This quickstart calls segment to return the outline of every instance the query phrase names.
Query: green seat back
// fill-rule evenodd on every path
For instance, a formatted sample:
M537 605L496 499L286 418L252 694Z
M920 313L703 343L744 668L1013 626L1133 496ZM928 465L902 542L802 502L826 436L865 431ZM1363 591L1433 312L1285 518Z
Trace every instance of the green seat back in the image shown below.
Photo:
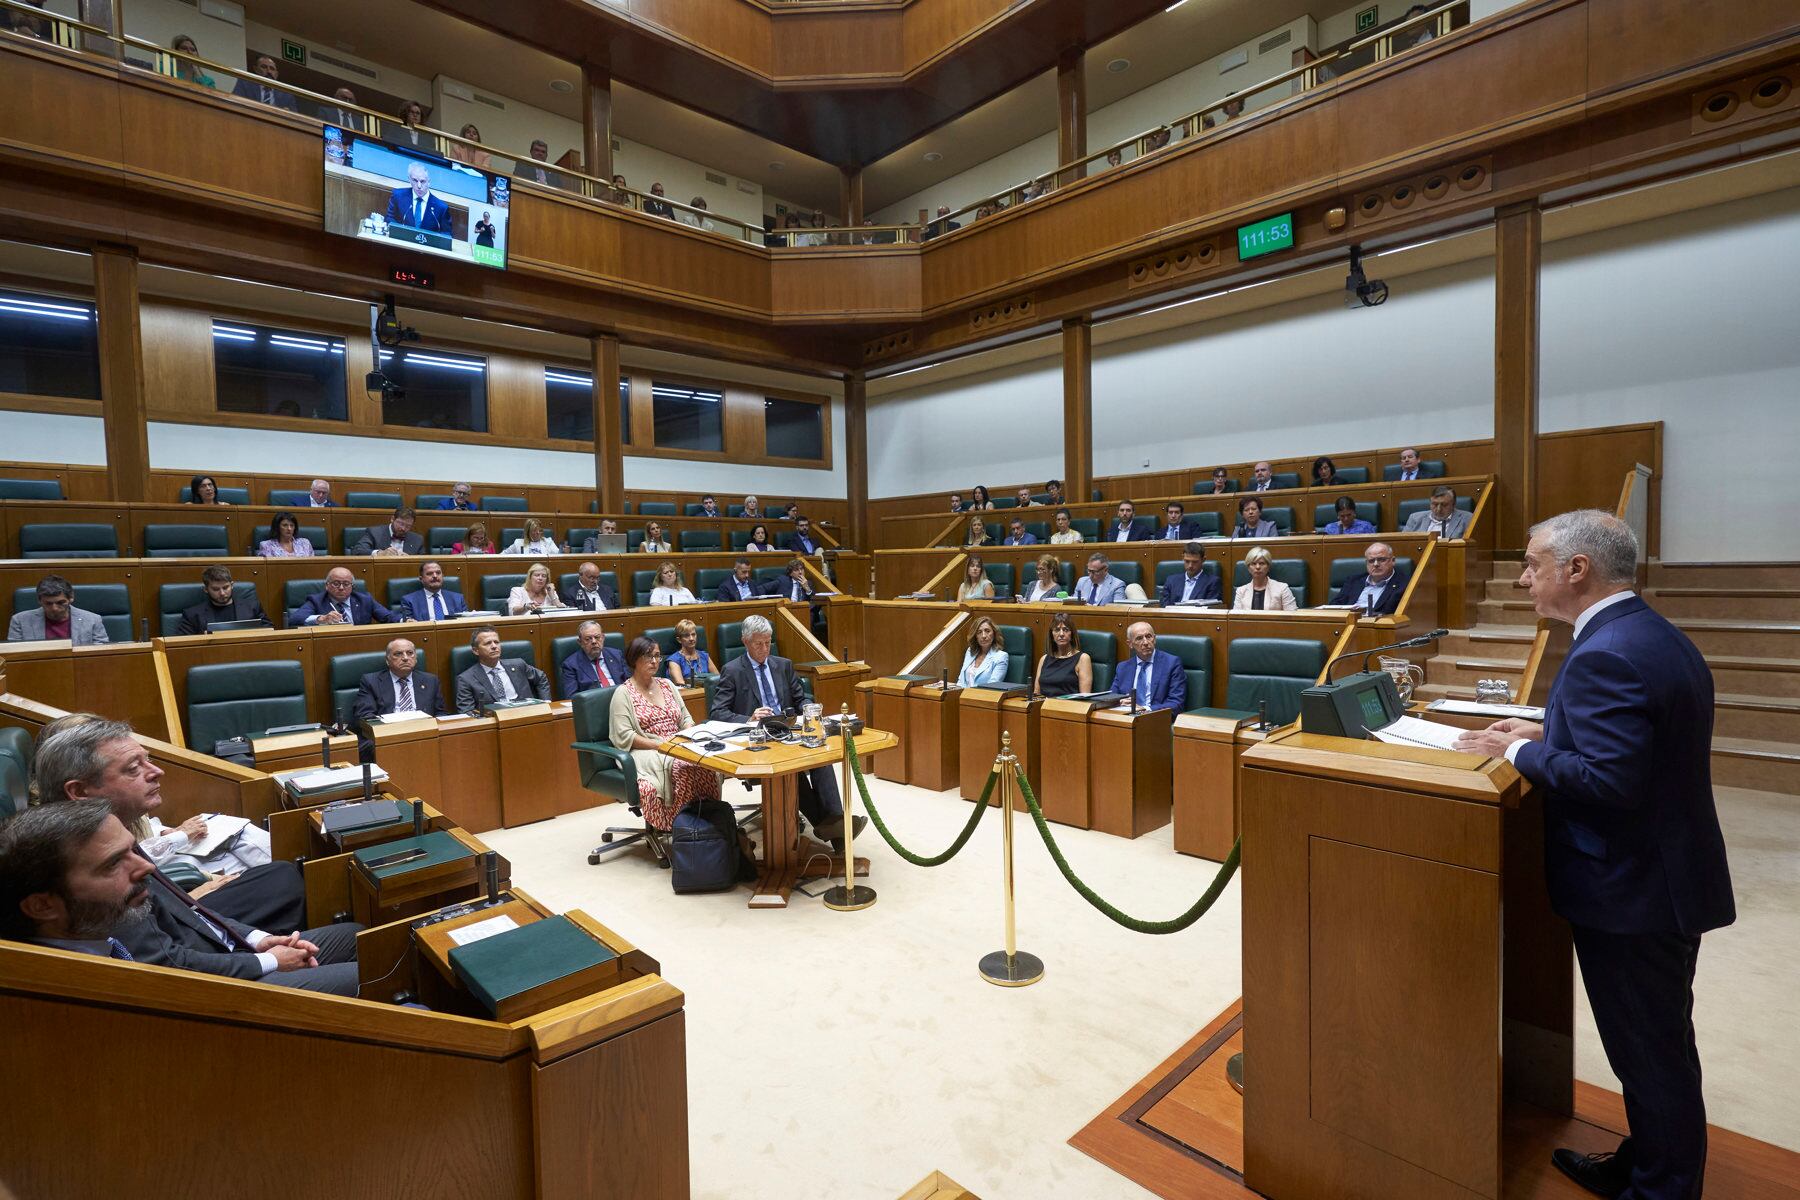
M559 636L553 639L551 645L551 662L547 670L561 699L568 699L571 697L561 695L560 666L565 659L579 648L579 637L571 634ZM622 632L612 631L604 633L603 646L623 652L626 644Z
M1119 642L1112 633L1102 630L1090 630L1076 629L1080 651L1089 654L1092 665L1093 686L1095 691L1103 691L1110 687L1117 658Z
M174 557L228 557L230 553L226 527L222 525L150 524L143 527L142 556L151 558Z
M20 557L28 559L59 558L107 558L118 557L117 533L112 525L93 523L23 524L19 531Z
M1158 635L1156 648L1174 655L1181 661L1186 676L1187 704L1185 711L1210 707L1213 648L1210 638L1186 635Z
M473 647L467 644L451 647L449 656L450 687L454 692L454 679L476 663ZM503 640L501 644L501 660L518 659L536 667L534 647L529 640Z
M1275 559L1271 561L1270 577L1288 585L1293 592L1297 606L1307 607L1308 580L1306 562L1300 559ZM1247 564L1242 559L1235 564L1232 588L1240 587L1250 581Z
M1333 595L1351 578L1365 572L1366 564L1360 556L1352 558L1338 558L1331 561L1329 572L1329 591ZM1395 568L1410 577L1413 561L1410 557L1396 557Z
M134 636L129 588L123 584L86 583L74 586L73 605L102 617L109 641L114 642L132 641ZM13 614L39 610L35 586L15 588L13 599Z
M718 552L722 545L720 533L715 530L685 530L677 534L677 547L684 552Z
M1163 560L1156 563L1154 570L1155 586L1158 591L1167 579L1185 572L1185 564L1183 560ZM1217 561L1209 559L1202 564L1202 574L1217 579L1222 575Z
M1026 533L1036 537L1039 543L1047 543L1050 535L1050 523L1046 521L1027 521L1024 527Z
M325 591L325 581L322 577L317 579L305 579L289 580L284 584L283 595L284 608L290 611L304 603L309 596ZM367 593L366 581L360 577L355 577L353 581L353 592ZM236 587L245 585L234 585L234 592ZM198 603L197 599L189 603Z
M33 763L34 747L33 736L28 730L19 726L0 727L0 756L10 756L28 773Z
M385 509L392 510L402 505L402 495L396 492L354 491L345 495L344 506L352 508Z
M645 538L645 531L641 529L627 529L626 534L628 552L637 552Z
M639 801L636 763L629 753L615 754L582 751L577 753L579 777L583 788L635 806ZM576 741L584 743L610 745L610 709L616 687L603 687L589 690L572 697L572 723Z
M1209 472L1193 484L1193 494L1213 494L1212 480ZM1227 479L1225 489L1227 493L1240 491L1240 481L1236 479Z
M1278 532L1282 535L1290 537L1293 533L1293 511L1292 506L1269 506L1262 509L1263 518L1274 523Z
M25 766L9 754L0 753L0 823L10 819L30 805L29 772Z
M391 608L400 604L404 596L422 589L422 584L416 576L391 579L387 583L385 604ZM461 577L445 574L442 586L445 591L462 594L464 589Z
M718 649L715 656L715 664L720 669L746 653L742 640L742 621L721 622L715 629ZM771 634L771 654L780 655L778 631Z
M732 576L733 572L730 568L700 568L696 573L694 589L698 598L709 602L719 586Z
M1370 473L1368 467L1352 466L1337 468L1336 474L1339 484L1363 484L1369 482Z
M1429 510L1429 497L1419 497L1399 501L1397 508L1396 528L1403 528L1412 515ZM1473 496L1458 495L1455 500L1455 507L1468 512L1473 512Z
M481 575L480 597L482 609L504 614L507 610L507 601L512 588L524 585L527 576L523 573Z
M308 541L316 554L330 553L327 527L323 526L308 526L302 525L296 529L296 538ZM268 526L262 526L252 532L247 549L248 556L255 556L261 542L268 537Z
M598 536L598 527L578 527L568 529L566 536L566 545L570 548L571 552L580 553L586 540Z
M385 651L368 651L334 656L329 659L329 682L332 712L337 719L348 723L362 676L386 668Z
M268 505L280 508L310 508L310 489L271 489L268 494Z
M216 742L234 737L258 735L272 727L308 721L303 665L293 660L262 661L190 666L186 675L188 744L199 752L209 754Z
M1141 564L1135 561L1115 561L1110 562L1109 573L1127 585L1136 584L1143 587L1143 576Z
M1014 594L1014 565L1010 562L984 562L984 574L993 583L995 597L1006 597Z
M450 494L436 493L422 493L415 496L414 507L421 512L428 510L438 510L441 502L454 499Z
M1256 713L1260 702L1267 702L1269 719L1280 725L1290 722L1298 716L1301 692L1314 684L1326 660L1327 648L1323 642L1311 640L1245 637L1232 639L1228 647L1227 709Z
M648 516L675 516L678 508L674 502L651 501L643 501L638 506L637 511L639 515Z
M994 497L992 501L996 509L1003 509L1012 508L1017 506L1017 501L1016 496L1008 495L998 497Z
M481 510L491 512L520 512L531 511L528 501L524 497L496 496L490 496L481 497L479 504Z
M1009 657L1005 683L1017 686L1029 684L1033 677L1036 665L1035 638L1033 629L1027 626L1009 625L996 625Z
M648 604L651 592L654 588L657 571L653 569L637 570L632 573L632 598L628 600L622 598L622 603L632 603L640 606Z
M53 479L42 480L34 479L0 479L0 500L59 500L63 498L62 486L59 480Z
M1379 527L1379 505L1372 501L1356 501L1355 506L1356 517ZM1334 504L1320 504L1315 507L1314 520L1314 530L1320 530L1336 521L1336 510Z
M199 583L159 585L158 594L159 625L161 636L175 636L184 610L206 600L205 587ZM257 595L254 583L236 580L233 584L233 598L253 598Z
M752 530L735 530L730 532L730 546L733 551L743 551L748 547L752 534Z
M1301 486L1301 478L1299 472L1276 472L1271 474L1271 487L1276 489L1287 488L1296 488Z
M1096 541L1100 538L1101 524L1100 518L1072 518L1070 524L1072 530L1080 534L1084 541Z
M467 525L456 526L430 526L425 531L428 552L435 555L445 555L453 553L454 546L464 540L467 530Z
M248 487L234 487L216 486L217 499L224 504L241 506L250 504ZM179 495L180 501L185 504L192 500L192 485L181 487Z
M602 570L599 576L600 583L611 589L615 597L619 597L619 587L616 572ZM558 589L567 589L575 587L580 583L580 577L578 572L569 572L561 575L558 580ZM619 603L627 603L626 599L621 598Z
M1446 464L1444 460L1420 460L1418 475L1420 479L1433 478L1443 478L1446 474ZM1398 463L1386 465L1382 468L1384 481L1397 481L1404 470Z

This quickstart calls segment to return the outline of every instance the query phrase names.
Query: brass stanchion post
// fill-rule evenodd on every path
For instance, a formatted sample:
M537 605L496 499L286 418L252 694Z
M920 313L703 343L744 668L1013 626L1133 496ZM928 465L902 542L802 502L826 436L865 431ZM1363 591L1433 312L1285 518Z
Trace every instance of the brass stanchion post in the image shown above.
M982 977L997 986L1022 987L1041 981L1044 973L1043 961L1032 954L1016 951L1013 811L1016 759L1010 748L1010 733L1003 732L1001 753L996 760L996 770L1000 772L998 783L1000 794L999 806L1003 823L1003 881L1005 948L985 955L978 966Z
M841 705L840 717L841 759L841 787L844 809L844 883L827 889L823 896L824 906L839 911L854 911L871 907L876 901L878 895L872 887L855 883L854 824L854 782L850 765L850 726L848 703Z

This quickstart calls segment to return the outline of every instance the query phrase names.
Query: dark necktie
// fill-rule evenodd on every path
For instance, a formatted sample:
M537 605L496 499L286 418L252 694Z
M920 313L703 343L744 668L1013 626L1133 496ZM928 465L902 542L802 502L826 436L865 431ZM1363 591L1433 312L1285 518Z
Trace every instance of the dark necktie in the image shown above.
M225 918L209 910L177 885L159 868L153 868L153 874L175 898L200 917L203 923L208 925L229 952L250 951L249 947L232 934Z
M354 623L347 602L335 602L334 606L340 615L346 623Z
M107 941L111 957L125 961L135 961L127 948L116 938L109 936Z
M262 95L262 103L269 105L273 105L274 101L274 94L272 89L268 85L263 85L261 89Z
M764 706L777 713L781 713L781 707L776 699L767 661L757 665L756 669Z
M414 216L413 223L415 227L422 227L424 204L422 200L415 198L414 205Z

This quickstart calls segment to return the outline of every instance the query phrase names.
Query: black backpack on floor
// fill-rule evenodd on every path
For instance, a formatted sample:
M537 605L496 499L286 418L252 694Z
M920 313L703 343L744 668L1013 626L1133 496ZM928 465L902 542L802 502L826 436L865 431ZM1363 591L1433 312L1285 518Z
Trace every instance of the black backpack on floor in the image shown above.
M740 855L737 824L731 806L719 799L700 799L685 806L674 818L668 838L672 890L679 894L726 891L734 888L740 880Z

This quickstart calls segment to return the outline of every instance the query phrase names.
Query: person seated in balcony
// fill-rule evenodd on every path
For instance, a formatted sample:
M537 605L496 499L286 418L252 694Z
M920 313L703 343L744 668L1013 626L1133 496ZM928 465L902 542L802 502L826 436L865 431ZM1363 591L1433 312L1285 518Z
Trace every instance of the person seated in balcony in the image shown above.
M649 604L655 606L670 606L700 603L692 592L686 587L674 562L665 561L659 565L652 590L649 597Z
M1260 461L1254 465L1249 490L1253 492L1262 492L1274 489L1273 474L1271 464L1267 461Z
M472 494L472 485L466 482L458 482L453 487L451 494L439 500L437 506L439 511L472 511L477 509L478 505Z
M958 687L1001 687L1008 668L1010 655L1006 651L1003 638L994 622L984 615L976 620L968 642L956 682Z
M764 589L764 594L776 597L789 602L807 602L813 599L816 590L807 582L805 562L796 557L787 564L784 575Z
M1238 502L1239 519L1231 534L1235 538L1262 538L1279 536L1279 531L1272 520L1264 519L1262 515L1262 501L1254 496L1246 496Z
M636 197L629 189L626 177L621 173L615 173L611 179L611 192L605 197L613 203L633 208L636 206Z
M952 492L949 497L949 511L954 514L963 512L966 507L962 496L960 492Z
M416 147L431 148L432 144L430 136L418 128L425 119L425 110L422 104L415 100L404 100L397 111L399 122L383 122L381 132L383 140Z
M618 532L617 520L606 518L601 521L598 531L584 540L580 552L589 554L598 552L598 538L609 536L617 536Z
M1057 507L1062 505L1064 501L1062 486L1060 480L1052 479L1046 482L1045 489L1046 497L1045 506Z
M1407 573L1397 567L1393 550L1386 543L1376 542L1366 547L1364 554L1365 572L1348 578L1333 598L1333 604L1354 604L1367 615L1392 615L1396 612L1408 579Z
M707 651L698 647L699 630L694 621L684 618L675 624L677 648L667 659L665 670L668 678L678 686L699 686L694 682L701 675L713 673L713 666Z
M1252 547L1244 560L1251 580L1236 589L1232 607L1234 611L1294 611L1299 607L1290 587L1281 581L1271 578L1272 556L1264 546Z
M1314 460L1311 466L1309 487L1327 487L1340 486L1334 462L1328 456L1320 456Z
M930 240L944 234L961 228L961 223L949 219L950 209L948 205L937 206L935 219L927 225L921 240Z
M971 500L967 507L972 510L994 510L996 506L991 497L989 489L984 485L975 485L971 493Z
M700 509L696 516L710 519L722 517L726 514L718 508L715 497L710 494L704 494L700 501Z
M667 554L673 552L672 547L665 537L659 522L651 520L646 522L644 537L639 547L640 552Z
M761 519L764 515L760 507L759 498L755 495L746 495L742 504L742 510L740 516L745 519Z
M1158 529L1155 540L1187 542L1196 536L1194 520L1186 517L1184 504L1172 501L1165 506L1165 524Z
M1448 485L1438 485L1431 493L1429 510L1412 514L1403 529L1403 533L1435 533L1445 540L1457 540L1465 537L1472 519L1472 514L1456 507L1456 492Z
M1145 153L1153 153L1168 146L1171 141L1171 130L1165 126L1152 131L1145 139Z
M651 186L649 198L645 199L642 211L647 215L672 219L674 214L673 208L666 202L664 186L660 181L655 181Z
M289 627L342 624L357 625L397 622L404 619L404 614L393 613L365 592L355 591L355 578L347 567L334 567L327 573L323 590L312 594L299 606L288 613L287 622Z
M416 516L413 509L403 505L394 509L389 522L366 529L347 552L355 556L394 556L419 554L424 552L424 537L414 530Z
M1009 524L1009 532L1002 544L1009 546L1023 546L1034 545L1038 543L1037 535L1025 531L1025 523L1022 518L1014 517Z
M1114 148L1107 153L1105 160L1107 168L1113 168L1122 165L1122 151L1118 148Z
M530 143L529 152L530 160L516 164L516 177L544 186L559 188L565 187L562 174L543 165L548 162L548 145L543 139L535 139Z
M1203 494L1221 495L1228 494L1230 490L1228 473L1224 467L1215 467L1212 472L1208 491Z
M16 9L7 9L0 21L0 26L12 33L45 41L52 41L49 22L36 18ZM41 10L45 5L45 0L24 0Z
M1118 503L1115 521L1109 524L1104 532L1102 540L1110 542L1124 542L1144 540L1150 540L1148 532L1138 527L1135 521L1135 506L1130 500Z
M964 545L972 547L985 546L991 544L992 540L979 513L970 515Z
M523 529L522 536L513 540L501 553L508 555L548 556L560 553L560 548L554 539L545 535L541 522L534 518L528 518Z
M1081 533L1072 529L1071 513L1065 508L1058 508L1053 517L1053 530L1049 542L1056 545L1075 544L1084 540Z
M1232 93L1228 93L1224 103L1221 108L1221 121L1229 122L1241 116L1244 111L1245 102L1243 98Z
M752 529L749 540L744 549L749 552L772 552L778 549L770 540L766 524L758 522Z
M746 556L738 556L733 565L732 574L720 583L715 591L714 601L720 603L727 603L747 601L765 594L763 587L754 580L751 560Z
M448 147L448 157L481 170L492 170L492 156L485 150L455 142ZM459 129L459 137L471 142L481 142L480 129L473 123L466 123Z
M1339 496L1335 503L1335 519L1317 531L1322 534L1338 535L1345 534L1367 534L1376 532L1373 524L1358 517L1354 501L1348 496Z
M102 616L73 606L73 586L63 577L52 574L41 579L36 586L37 609L18 612L10 619L7 641L69 640L75 646L109 644L109 639Z
M700 210L699 212L685 211L679 215L679 220L684 224L707 231L716 231L718 226L705 215L709 207L704 197L696 195L690 201L689 208Z
M1017 507L1021 509L1038 506L1028 485L1022 486L1016 492Z
M551 574L547 565L538 562L530 567L523 584L512 588L509 593L506 610L511 615L519 615L524 613L563 608L564 602L552 583Z
M296 113L300 110L294 95L274 85L279 81L279 68L273 56L259 55L254 66L255 74L261 78L257 82L246 78L238 78L233 90L233 95Z
M1425 44L1434 39L1437 33L1435 21L1426 21L1410 29L1402 31L1393 38L1392 52L1397 52ZM1428 12L1430 8L1423 4L1414 4L1401 16L1400 23L1409 21Z
M568 607L584 611L601 611L618 608L618 601L613 589L602 581L600 568L595 562L583 562L578 569L577 578L561 590L562 600Z
M995 595L993 583L986 574L984 565L980 557L971 555L965 569L965 576L958 586L956 599L958 603L973 600L992 600Z
M292 512L280 512L272 519L265 539L260 541L257 552L259 557L311 557L316 552L309 539L299 536L297 519Z
M820 553L824 547L824 543L812 529L809 518L800 516L795 518L795 527L785 540L785 549L799 555L810 555Z
M217 89L217 80L206 72L200 63L178 58L174 60L174 74L177 79L211 89ZM193 38L186 34L178 34L170 41L170 48L178 53L199 58L199 51Z
M477 522L470 525L465 533L464 540L453 545L453 554L496 554L496 548L489 535L484 523Z
M216 564L204 568L201 579L207 598L183 611L176 630L177 635L205 634L212 624L253 620L269 623L254 592L241 596L236 595L232 575L228 567Z
M1195 541L1187 544L1183 551L1183 572L1169 576L1163 583L1160 590L1161 603L1165 607L1205 600L1219 600L1221 590L1218 578L1205 572L1205 543Z
M209 475L197 475L191 478L189 489L189 498L185 503L192 504L228 506L228 502L221 500L215 478Z
M1401 450L1399 457L1400 473L1397 478L1402 482L1417 481L1420 477L1420 470L1421 462L1418 450L1413 447L1406 447Z

